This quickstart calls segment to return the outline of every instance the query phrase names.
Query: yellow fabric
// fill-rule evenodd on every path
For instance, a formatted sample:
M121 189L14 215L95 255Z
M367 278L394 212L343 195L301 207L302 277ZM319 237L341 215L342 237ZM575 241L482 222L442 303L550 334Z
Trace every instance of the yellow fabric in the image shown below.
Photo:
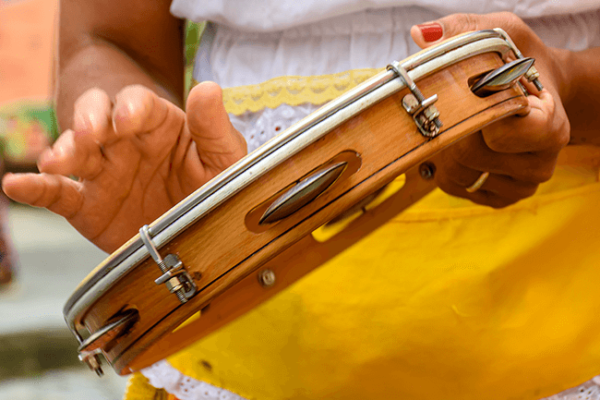
M597 168L565 167L557 170L557 178L543 186L542 194L502 210L473 206L437 191L348 251L242 318L169 360L171 364L187 375L233 391L250 399L373 399L382 398L431 399L534 399L556 393L600 374L600 290L600 253L597 249L600 242L600 186ZM578 185L568 188L570 178ZM202 368L208 362L212 368Z
M171 364L187 375L233 391L250 399L375 399L382 398L429 399L535 399L560 392L600 373L600 290L600 253L597 249L600 242L600 186L597 168L567 167L558 169L556 178L544 186L541 194L503 210L474 206L436 192L325 266L321 267L278 296L223 329L170 359ZM203 368L207 361L211 368Z
M362 399L393 398L418 399L538 399L576 385L600 373L600 290L600 250L600 185L598 181L599 149L571 148L566 149L564 160L572 164L558 167L553 179L541 187L538 195L502 210L494 210L435 192L348 251L237 321L170 359L171 364L189 376L235 392L247 398L262 400L299 399ZM134 377L126 400L148 399L146 383Z
M334 223L332 222L322 226L316 230L312 232L313 239L319 242L325 242L344 230L347 227L356 219L362 215L363 213L362 209L369 210L375 209L375 208L401 189L406 184L406 175L403 174L399 176L387 185L382 192L377 195L375 199L374 199L357 211L350 215L345 215L344 218Z
M359 69L334 74L318 76L292 76L278 77L256 85L243 86L232 88L224 88L223 93L223 101L228 112L235 115L240 115L246 112L255 112L267 107L273 109L285 103L289 105L296 106L304 103L323 104L338 97L345 92L363 82L384 69Z
M537 195L505 209L495 210L447 195L437 190L358 244L265 303L224 328L169 359L170 363L186 375L227 389L249 399L265 400L336 399L458 399L517 399L532 400L560 392L600 374L600 250L600 185L599 181L600 149L567 147L552 180L541 186ZM228 93L225 101L232 113L255 110L255 104ZM276 99L281 92L258 89L256 99L271 107L265 98ZM132 389L140 382L134 377Z
M164 390L155 388L150 385L145 377L139 373L136 373L131 376L128 382L124 396L124 400L167 400L168 394Z

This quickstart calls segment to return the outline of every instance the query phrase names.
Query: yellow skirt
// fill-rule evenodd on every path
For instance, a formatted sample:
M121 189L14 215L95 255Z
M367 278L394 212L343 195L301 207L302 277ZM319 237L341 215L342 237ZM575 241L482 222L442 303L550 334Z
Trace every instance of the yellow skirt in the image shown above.
M263 305L168 360L187 376L227 389L249 399L267 400L298 399L536 399L560 392L600 374L600 189L598 178L600 148L571 147L563 151L561 163L551 181L541 186L537 195L500 211L478 206L436 191L358 244ZM133 378L126 399L143 399L144 378Z

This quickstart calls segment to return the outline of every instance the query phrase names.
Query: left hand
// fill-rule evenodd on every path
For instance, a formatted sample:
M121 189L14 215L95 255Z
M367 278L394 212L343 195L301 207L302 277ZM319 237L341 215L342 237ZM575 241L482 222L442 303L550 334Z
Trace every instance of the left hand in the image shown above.
M246 154L246 144L244 138L231 124L223 105L221 88L213 82L203 82L193 88L188 97L186 112L142 85L127 86L121 90L113 101L105 91L98 88L87 90L75 103L73 130L66 130L51 148L42 154L38 163L41 174L6 174L2 182L5 193L14 200L34 206L46 208L62 216L85 237L105 251L112 252L137 233L140 227L151 222ZM78 181L69 177L76 176Z
M559 89L563 83L559 67L556 63L555 50L544 45L540 38L518 17L510 13L498 13L486 15L456 14L424 24L412 27L411 34L416 43L424 49L464 32L500 27L506 31L524 56L536 58L535 65L540 74L540 80L545 88L540 93L530 84L529 107L522 115L512 116L488 126L453 145L432 159L436 166L436 182L442 190L452 195L469 199L476 203L498 208L507 206L534 194L539 184L550 179L554 171L559 152L570 140L570 125L559 94ZM469 187L485 172L490 172L489 176L480 189L471 194L465 189Z

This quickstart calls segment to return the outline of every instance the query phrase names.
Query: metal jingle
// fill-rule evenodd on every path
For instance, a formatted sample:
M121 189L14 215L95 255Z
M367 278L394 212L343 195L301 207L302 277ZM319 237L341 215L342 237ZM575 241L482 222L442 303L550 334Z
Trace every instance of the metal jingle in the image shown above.
M315 199L337 181L347 167L348 163L344 161L329 166L321 170L306 178L280 196L278 199L273 202L260 219L259 225L273 223L285 218L294 213Z
M531 58L521 58L506 64L488 73L471 86L471 91L478 96L485 96L500 91L504 90L510 87L527 73L533 65L536 59Z
M90 352L102 348L111 341L115 339L133 324L139 317L139 312L135 309L124 310L123 313L108 321L110 322L95 332L82 342L78 349L79 352Z
M78 351L80 361L86 364L101 377L103 374L98 354L102 352L105 346L125 332L129 327L139 319L139 312L134 309L129 309L111 319L108 324L96 331L80 344Z

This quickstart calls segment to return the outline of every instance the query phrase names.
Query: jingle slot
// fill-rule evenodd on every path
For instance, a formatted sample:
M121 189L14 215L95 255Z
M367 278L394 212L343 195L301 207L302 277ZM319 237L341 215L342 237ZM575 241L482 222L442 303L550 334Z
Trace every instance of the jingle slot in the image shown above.
M200 310L188 318L171 331L174 333L202 317L202 310Z
M324 243L338 234L348 227L353 222L367 212L373 210L404 187L406 183L406 174L402 174L396 178L390 183L374 193L370 195L343 213L324 225L312 232L312 236L317 242Z
M470 77L467 81L467 85L472 92L473 90L473 86L485 76L491 72L495 71L492 69L493 70L488 70L484 72L482 72L474 76ZM472 93L480 97L487 97L492 94L494 93L492 92L491 92L484 95L477 95L476 93Z
M292 217L296 213L313 202L324 194L330 192L334 187L338 187L360 169L361 163L361 158L359 154L353 151L343 151L331 159L294 182L288 185L251 210L245 217L245 222L248 229L253 232L258 233L266 231L282 221Z

